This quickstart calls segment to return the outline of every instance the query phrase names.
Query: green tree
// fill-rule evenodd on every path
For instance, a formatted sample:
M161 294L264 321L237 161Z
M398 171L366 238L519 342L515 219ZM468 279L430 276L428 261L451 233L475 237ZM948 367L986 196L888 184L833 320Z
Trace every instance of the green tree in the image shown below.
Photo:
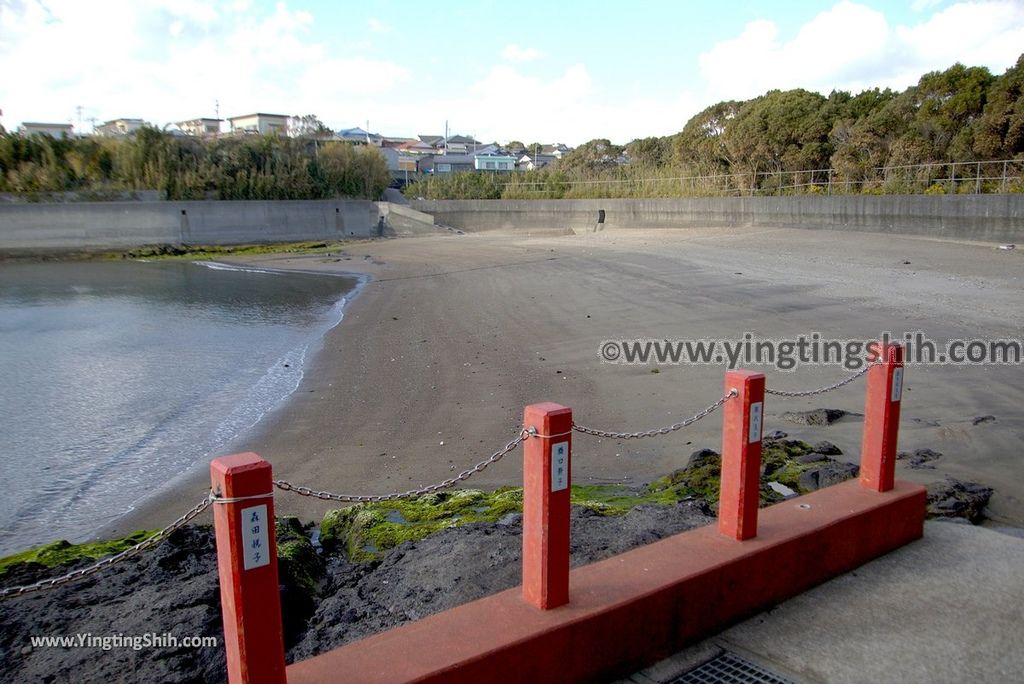
M625 152L632 164L642 167L651 168L657 168L665 165L671 160L671 146L667 138L651 137L633 140L625 146Z
M672 138L672 161L679 166L693 166L697 172L708 174L719 173L729 166L729 157L722 137L727 127L736 117L744 103L740 101L725 101L714 104L694 116L688 121L683 130Z
M1024 153L1024 54L1022 54L1014 65L994 81L989 89L982 114L975 123L973 146L976 157L983 159L1012 159Z
M607 139L593 139L578 147L564 156L558 163L558 167L561 171L583 173L609 170L617 167L616 159L622 154L623 150L622 146L614 145Z

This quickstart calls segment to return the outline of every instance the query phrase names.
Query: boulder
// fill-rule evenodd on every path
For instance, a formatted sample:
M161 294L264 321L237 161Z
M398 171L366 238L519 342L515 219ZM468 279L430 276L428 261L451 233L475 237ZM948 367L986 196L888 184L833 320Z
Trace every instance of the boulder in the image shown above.
M958 480L954 478L947 477L945 481L934 482L927 485L928 516L935 517L963 518L974 524L979 524L985 518L984 510L993 493L993 489L977 483Z
M830 425L845 416L847 412L839 409L823 408L817 408L808 411L792 412L784 412L780 418L799 425L815 426Z
M798 484L802 490L811 491L830 486L855 477L859 475L859 466L829 459L826 463L819 467L806 470L800 474Z

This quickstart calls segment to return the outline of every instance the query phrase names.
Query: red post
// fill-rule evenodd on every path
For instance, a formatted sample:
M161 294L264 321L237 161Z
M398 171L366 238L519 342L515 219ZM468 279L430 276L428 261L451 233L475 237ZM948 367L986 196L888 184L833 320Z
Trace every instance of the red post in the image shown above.
M537 434L524 441L523 545L522 568L523 599L541 609L555 608L568 602L569 576L569 521L570 509L572 409L553 403L547 402L526 406L524 413L524 426L535 428Z
M232 684L255 683L282 684L286 682L274 520L272 473L270 464L253 453L243 453L214 459L210 467L214 495L225 500L214 504L214 521L227 661L228 682Z
M860 483L866 488L880 492L890 491L894 486L896 453L902 392L904 379L904 350L901 345L876 342L869 347L869 351L876 353L879 361L871 367L867 374L864 427L862 445Z
M756 537L760 487L760 470L764 407L765 376L761 373L742 370L727 371L725 379L725 392L737 391L737 395L724 404L721 479L718 519L720 533L740 540Z

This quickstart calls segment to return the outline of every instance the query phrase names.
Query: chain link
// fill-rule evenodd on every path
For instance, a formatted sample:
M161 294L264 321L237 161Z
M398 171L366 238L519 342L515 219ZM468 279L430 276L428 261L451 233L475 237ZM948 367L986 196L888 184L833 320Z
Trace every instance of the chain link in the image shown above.
M272 483L280 489L304 496L327 500L349 503L380 502L414 497L449 488L494 464L528 438L530 433L523 429L520 434L513 440L487 458L473 467L463 471L454 477L441 482L404 492L381 495L360 495L338 494L327 491L319 491L303 486L298 486L283 480L276 480Z
M160 531L137 544L116 554L104 558L93 564L57 577L45 579L28 585L11 587L0 589L0 600L23 595L60 586L99 572L110 566L133 557L162 543L172 533L206 510L211 504L213 500L212 495L208 495L205 499Z
M665 427L639 432L616 432L597 429L584 426L573 423L573 430L593 436L616 439L636 439L668 434L689 426L708 416L738 394L734 388L727 394L695 415L684 420Z
M781 390L765 389L766 394L784 397L806 397L829 392L844 386L854 381L869 371L873 364L866 364L862 369L842 380L831 385L811 390L801 391L785 391Z

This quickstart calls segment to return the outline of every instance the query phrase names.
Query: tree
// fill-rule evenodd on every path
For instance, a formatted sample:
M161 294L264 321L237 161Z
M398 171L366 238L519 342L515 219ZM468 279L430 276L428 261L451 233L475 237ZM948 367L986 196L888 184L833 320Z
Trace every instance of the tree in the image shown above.
M611 169L617 167L616 159L622 154L623 150L622 146L614 145L607 139L592 139L567 154L559 161L558 166L561 171L591 172Z
M973 145L976 157L984 159L1010 159L1024 153L1024 54L1021 54L1016 64L995 80L989 89L983 112L976 122Z
M333 131L328 127L314 114L309 114L305 115L295 115L288 118L288 135L291 137L312 137L321 139L326 138L333 137Z
M661 167L668 163L671 157L671 147L667 138L651 137L636 139L626 145L625 152L631 163L640 167L651 168Z
M676 165L694 165L699 173L718 173L728 166L728 156L722 138L727 126L737 115L744 102L738 101L724 101L715 104L698 113L689 120L682 131L672 137L672 159Z
M513 154L521 154L527 149L525 145L521 142L517 140L511 140L504 148Z

